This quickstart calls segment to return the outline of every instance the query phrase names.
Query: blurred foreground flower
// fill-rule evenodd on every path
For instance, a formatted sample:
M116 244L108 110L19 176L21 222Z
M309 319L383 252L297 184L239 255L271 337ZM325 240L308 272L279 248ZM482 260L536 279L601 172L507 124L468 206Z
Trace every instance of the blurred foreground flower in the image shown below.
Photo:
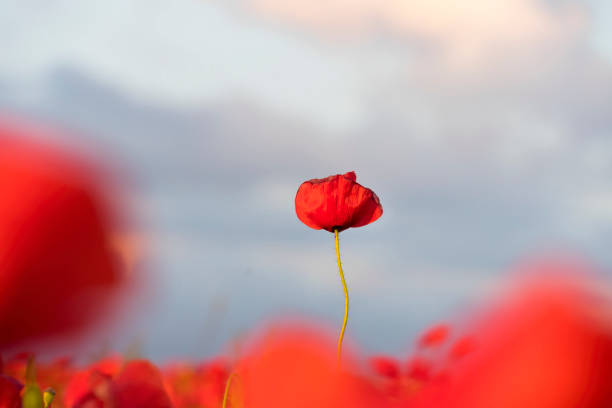
M543 277L520 285L509 296L475 325L474 331L477 335L477 346L469 357L449 368L451 376L447 382L426 387L410 407L427 408L601 408L612 407L612 305L609 299L599 295L578 278L588 272L567 264L550 263L531 266L529 271ZM465 350L468 343L462 341L456 345ZM460 353L453 347L453 353Z
M111 383L110 394L113 408L172 408L170 400L165 389L160 371L153 365L149 362L144 360L136 360L128 363L116 379Z
M333 340L317 331L306 329L293 329L284 327L268 332L252 349L239 365L237 371L240 380L236 382L236 393L242 397L245 408L282 408L286 407L299 408L328 408L348 407L355 408L380 407L383 399L376 389L363 378L358 376L356 368L350 358L345 358L342 369L338 370L333 349Z
M20 393L23 387L23 385L13 378L5 375L0 375L0 408L21 408L21 398Z
M439 324L430 328L426 332L422 334L418 341L419 346L423 348L428 347L435 347L440 345L448 338L449 334L449 329L447 325Z
M32 400L40 405L41 390L51 387L58 393L51 408L220 408L228 373L233 372L225 407L238 408L339 408L612 408L612 305L610 300L586 282L555 265L540 266L532 270L538 275L545 271L544 278L522 282L492 306L480 312L472 324L462 329L445 325L432 326L418 339L434 339L424 346L418 341L411 355L403 360L380 355L368 359L370 370L364 370L356 356L346 354L340 367L336 364L332 339L323 331L303 325L277 326L251 341L232 367L221 357L204 363L174 362L160 370L146 360L126 361L124 357L114 356L91 364L83 369L74 368L66 359L36 366L36 383L28 379L27 353L7 359L0 377L0 407L19 408L19 397L22 384L37 392Z
M0 349L33 340L45 339L51 336L71 332L94 320L111 294L121 283L123 278L111 240L116 227L107 196L106 181L95 169L73 154L54 147L34 142L28 132L0 123Z

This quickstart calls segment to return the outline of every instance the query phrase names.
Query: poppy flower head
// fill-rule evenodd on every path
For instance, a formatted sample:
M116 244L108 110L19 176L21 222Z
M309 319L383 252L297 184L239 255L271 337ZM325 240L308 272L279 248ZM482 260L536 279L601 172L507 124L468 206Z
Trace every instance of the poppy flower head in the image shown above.
M435 347L440 345L445 342L449 335L450 330L448 326L444 324L438 324L427 329L419 338L418 343L421 348Z
M21 400L20 393L23 387L18 381L11 377L3 375L0 375L0 408L17 408L21 407Z
M518 286L475 325L478 349L474 349L474 339L459 341L450 351L460 358L468 351L471 357L454 365L451 381L426 386L420 396L425 397L413 406L416 408L483 408L487 407L506 408L520 407L525 408L600 408L612 406L612 330L609 299L598 296L584 281L565 281L557 275L557 282L550 279L554 270L536 266L531 270L548 273L543 280L534 280Z
M28 342L33 342L76 333L100 316L122 285L125 277L112 243L112 238L119 228L119 216L112 193L112 182L101 167L67 148L40 141L38 133L27 128L23 129L4 124L0 117L0 325L0 348L4 349Z
M470 336L464 336L455 341L455 342L451 347L449 353L449 357L454 360L461 359L467 355L472 353L476 349L476 344L474 338Z
M161 374L155 366L146 360L135 360L128 363L123 370L114 380L111 389L112 406L116 408L171 408L172 405L165 388Z
M383 211L378 196L370 189L362 186L356 182L356 173L352 171L342 175L338 174L321 179L314 179L306 181L300 185L295 198L296 214L303 223L314 229L324 229L330 232L335 230L342 231L348 228L364 226L375 221L381 216Z
M421 357L413 357L408 364L408 377L421 382L427 382L431 378L432 374L433 367L431 362Z
M389 357L383 356L375 356L370 359L370 365L376 374L382 377L389 379L396 379L400 377L400 372L398 362L394 359Z
M380 396L369 384L354 374L356 367L350 355L344 358L342 368L338 369L334 348L334 342L323 333L309 328L275 327L253 345L248 353L239 364L239 378L234 392L244 397L244 404L239 406L255 408L308 408L312 407L325 408L347 407L356 408L381 407Z

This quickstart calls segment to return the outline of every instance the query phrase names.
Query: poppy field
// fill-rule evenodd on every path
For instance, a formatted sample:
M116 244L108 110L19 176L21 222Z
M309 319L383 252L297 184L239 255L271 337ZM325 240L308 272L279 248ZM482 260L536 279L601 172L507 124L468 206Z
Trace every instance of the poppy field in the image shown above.
M112 309L114 303L138 280L138 272L132 271L119 235L126 222L112 197L113 188L104 173L85 158L30 138L35 131L28 127L0 123L0 408L288 408L607 408L612 407L612 303L595 267L583 260L549 256L528 261L517 267L516 276L489 303L468 313L462 322L433 322L415 339L405 339L410 352L402 357L379 354L365 354L343 342L359 315L350 314L350 295L346 282L352 272L342 270L340 237L377 221L383 214L383 200L370 188L358 183L355 171L296 183L295 210L297 218L308 227L321 231L321 239L334 239L339 279L344 295L344 317L334 332L315 322L288 322L267 324L248 334L238 350L199 361L170 361L158 364L139 356L112 352L84 361L69 355L44 359L26 348L31 344L43 345L50 340L72 343ZM413 311L406 311L404 319L410 319Z

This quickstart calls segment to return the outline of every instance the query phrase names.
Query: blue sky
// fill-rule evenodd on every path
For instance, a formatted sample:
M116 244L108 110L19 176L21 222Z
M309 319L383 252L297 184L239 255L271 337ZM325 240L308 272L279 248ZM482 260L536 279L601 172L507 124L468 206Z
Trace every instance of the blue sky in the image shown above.
M461 8L449 8L439 1L301 0L288 3L279 0L90 2L65 0L3 3L0 22L0 107L4 112L75 130L72 142L113 152L113 157L124 163L135 183L132 193L149 242L151 274L156 283L156 296L109 341L120 347L135 338L143 339L147 354L158 360L176 356L206 356L224 349L229 340L273 316L296 313L334 324L341 321L343 300L337 276L332 235L300 225L294 213L293 196L302 180L355 170L360 182L378 192L386 213L376 224L342 233L343 261L352 296L349 337L367 349L404 354L416 333L430 322L453 317L488 294L516 261L540 251L559 249L585 254L601 265L612 266L607 244L612 234L612 194L609 181L612 174L612 11L605 1L473 0Z

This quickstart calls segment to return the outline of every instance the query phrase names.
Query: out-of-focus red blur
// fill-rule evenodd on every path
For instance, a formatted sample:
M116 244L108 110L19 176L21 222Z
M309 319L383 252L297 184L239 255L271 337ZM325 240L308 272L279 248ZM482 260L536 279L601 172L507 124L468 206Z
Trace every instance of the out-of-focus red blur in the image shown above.
M420 347L434 347L438 346L444 342L448 338L449 334L449 329L447 325L443 324L439 324L430 328L425 332L421 336L418 341Z
M0 375L0 408L21 408L21 401L20 392L23 387L18 381L11 377L3 375Z
M226 382L231 377L229 406L251 408L300 407L404 408L612 408L612 298L590 282L600 282L589 264L553 257L541 262L532 262L519 269L522 273L492 304L482 309L465 328L444 323L430 327L417 340L415 350L406 360L380 355L368 360L369 368L352 353L344 353L341 366L336 365L336 337L302 324L280 325L258 337L241 355L215 359L204 364L175 363L162 370L145 360L131 361L121 356L113 356L81 368L64 359L37 366L39 385L53 387L57 393L56 407L138 407L183 408L219 406L223 399ZM76 332L104 315L109 302L126 281L125 266L130 263L117 247L121 229L110 181L97 166L74 152L40 141L31 130L0 123L0 351ZM19 408L27 353L0 362L0 407ZM129 249L132 243L124 239L119 245Z
M431 384L408 406L423 407L468 408L583 408L604 408L612 406L612 303L582 280L589 272L583 265L555 261L533 264L525 268L532 277L518 285L474 326L478 344L463 362L449 366L449 380L443 384Z
M343 355L341 369L337 367L334 339L314 330L305 328L278 327L264 335L239 364L237 369L236 392L243 400L245 407L261 408L292 407L351 407L355 408L376 406L383 401L382 394L368 382L357 374L355 363L348 354Z
M306 324L279 324L250 341L240 354L231 359L219 358L202 363L174 362L159 370L146 360L129 361L122 356L111 356L82 368L74 367L69 360L59 360L36 366L41 389L51 385L57 392L56 408L109 407L160 407L167 408L220 407L223 401L225 385L229 384L227 406L247 408L303 407L400 408L606 408L612 407L612 302L589 282L588 271L583 265L540 263L527 267L531 278L516 282L491 305L482 309L469 325L453 327L444 324L447 340L432 347L417 346L405 361L381 355L369 359L367 365L353 353L344 353L341 366L337 366L335 336ZM27 353L10 358L5 362L0 405L14 406L17 393L25 378Z
M112 241L118 225L109 195L108 181L96 167L75 153L37 140L31 128L21 128L0 121L0 349L17 345L25 341L38 341L58 335L65 335L85 326L102 312L111 295L122 283L123 275L118 257Z
M159 370L152 364L145 360L137 360L129 362L111 385L110 393L112 400L111 406L117 408L173 408L163 384L162 376Z

